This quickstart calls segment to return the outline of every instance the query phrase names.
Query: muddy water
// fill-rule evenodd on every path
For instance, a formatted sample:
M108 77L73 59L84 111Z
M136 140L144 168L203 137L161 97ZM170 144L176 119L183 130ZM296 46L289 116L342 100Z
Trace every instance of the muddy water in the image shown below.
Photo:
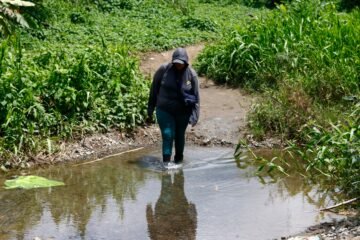
M183 169L162 172L157 161L161 153L156 150L148 149L87 164L58 166L51 168L29 171L24 174L34 174L65 182L66 186L44 189L22 190L0 190L0 239L33 239L37 237L41 239L197 239L209 240L214 239L272 239L300 232L310 225L338 217L334 215L320 214L316 209L332 203L331 196L319 190L318 186L313 186L299 178L279 178L275 181L269 177L258 178L255 173L255 167L248 164L238 166L232 158L233 149L192 147L186 149ZM6 178L0 178L1 187Z

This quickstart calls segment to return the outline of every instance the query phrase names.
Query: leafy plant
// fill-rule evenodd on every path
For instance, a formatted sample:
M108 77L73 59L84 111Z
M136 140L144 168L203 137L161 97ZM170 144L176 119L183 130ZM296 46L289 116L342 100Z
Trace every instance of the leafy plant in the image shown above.
M112 11L116 9L123 9L130 10L132 9L134 5L134 1L130 0L93 0L90 2L92 2L100 8L101 10L106 11Z
M255 106L250 116L250 125L260 139L268 134L278 134L284 139L291 138L302 139L300 131L301 127L311 121L325 122L326 115L316 113L329 111L331 104L340 106L347 103L342 100L347 96L358 96L360 91L358 82L359 76L358 65L360 61L357 35L360 35L358 12L355 11L348 15L337 14L335 4L321 4L317 1L307 1L305 2L296 2L288 8L282 7L268 16L253 20L248 26L235 29L223 41L207 47L198 59L196 66L199 73L204 74L213 79L218 83L245 87L253 91L260 91L266 93L259 104Z
M335 124L330 122L330 127L328 128L314 124L305 126L303 131L305 131L307 140L305 150L294 146L292 151L296 150L302 157L308 161L307 171L314 170L321 174L327 176L330 182L335 182L342 187L345 191L354 196L359 196L360 192L360 176L358 173L360 166L360 103L357 103L350 114L346 115L345 120Z
M82 15L81 13L71 13L69 17L70 17L71 22L75 24L85 23L85 19Z
M257 104L253 105L249 115L249 126L254 132L256 138L260 139L266 136L275 135L280 136L283 140L290 139L297 139L303 140L300 131L301 127L309 122L317 120L319 118L316 113L322 111L321 107L313 103L314 100L305 92L302 86L297 85L295 86L291 85L283 86L277 91L269 90L264 93L261 101Z
M357 65L359 57L357 36L360 32L357 12L346 16L337 14L335 6L330 4L322 5L317 1L303 1L294 3L290 8L281 7L267 16L252 20L248 25L237 28L222 41L206 48L198 59L197 68L199 72L205 74L219 83L226 83L232 85L246 86L250 89L259 90L265 87L277 88L282 81L299 82L303 86L306 93L317 100L327 102L335 100L341 100L343 96L356 94L359 90Z
M292 1L290 0L243 0L243 3L248 6L255 7L264 7L264 6L269 8L273 8L277 5L284 4Z
M47 49L43 51L38 50L36 54L23 52L20 40L16 37L16 41L7 40L7 45L2 45L2 73L0 83L0 109L3 113L0 118L0 134L2 138L1 146L26 160L44 146L49 145L49 139L59 136L66 138L89 132L103 130L111 128L129 129L143 123L147 99L148 83L144 81L139 72L136 60L130 56L127 47L121 45L117 46L109 46L105 49L100 47L79 48L75 51L67 51L63 49ZM17 165L20 163L12 162L11 164ZM5 161L2 155L0 161ZM48 144L42 144L43 140Z
M262 93L260 100L253 108L249 117L249 124L255 136L261 139L267 136L280 136L284 142L290 139L294 141L298 147L294 152L298 152L302 158L306 160L308 173L316 176L325 175L329 182L338 182L338 186L351 195L359 194L358 162L359 150L358 130L359 122L359 106L355 104L359 96L359 67L360 59L359 38L360 32L359 11L355 10L346 14L337 12L337 6L330 2L325 3L315 0L294 1L289 5L281 5L266 15L249 20L247 25L241 25L233 29L220 41L206 47L195 64L199 74L204 74L221 84L244 87L251 91L257 91ZM286 172L286 161L259 159L264 169L275 169Z
M19 176L19 177L15 179L7 180L4 182L5 186L5 189L13 189L18 188L29 189L45 187L51 187L62 186L66 185L63 182L52 180L47 179L43 177L30 175L31 176Z
M252 149L248 148L246 143L240 142L237 146L235 153L235 158L241 163L241 157L245 148L250 153L259 166L258 171L260 173L265 171L269 173L273 171L277 171L287 176L294 174L294 169L306 179L313 179L320 180L327 186L327 190L336 191L341 191L351 197L357 197L360 193L360 176L358 173L360 166L360 103L352 105L352 111L344 115L343 119L335 124L329 121L327 126L322 126L314 122L303 125L302 132L305 140L305 144L299 144L293 141L288 142L288 147L285 149L286 157L280 155L270 159L259 156Z
M180 10L183 15L189 16L193 14L195 6L195 1L193 0L163 0L166 2L169 4L170 4L176 9Z
M59 141L71 138L77 138L88 133L106 131L114 128L126 131L143 123L146 107L149 83L139 72L136 56L145 51L164 50L200 42L221 38L220 28L234 26L230 18L240 18L251 10L241 6L225 7L214 4L207 8L195 1L122 1L66 0L62 1L34 0L35 7L20 7L19 10L25 19L31 19L42 27L35 30L18 31L17 35L1 42L0 47L0 128L0 164L2 168L17 167L26 167L30 161L36 161L38 154L49 156L57 151ZM185 16L186 11L193 14Z
M201 19L193 17L189 17L182 19L181 23L182 27L187 28L196 28L200 30L201 31L216 31L216 26L214 22L208 19Z

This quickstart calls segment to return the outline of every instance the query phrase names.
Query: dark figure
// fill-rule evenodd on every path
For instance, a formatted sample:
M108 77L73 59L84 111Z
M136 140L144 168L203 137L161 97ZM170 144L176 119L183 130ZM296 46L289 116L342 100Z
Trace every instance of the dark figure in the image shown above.
M163 174L162 179L162 184L161 193L153 211L151 204L147 205L146 214L148 225L148 231L151 240L166 240L173 239L192 240L196 239L197 219L197 214L195 205L187 201L184 190L184 176L182 171L174 174L174 183L171 182L171 174Z
M183 160L183 155L185 143L185 132L188 124L195 126L198 120L199 114L199 92L198 81L196 73L189 65L187 51L183 48L179 48L174 51L171 63L161 65L159 69L155 73L151 87L148 105L148 121L152 120L153 113L156 107L156 115L160 128L163 142L162 147L163 160L164 164L169 163L171 159L173 143L175 140L175 150L174 163L181 163Z

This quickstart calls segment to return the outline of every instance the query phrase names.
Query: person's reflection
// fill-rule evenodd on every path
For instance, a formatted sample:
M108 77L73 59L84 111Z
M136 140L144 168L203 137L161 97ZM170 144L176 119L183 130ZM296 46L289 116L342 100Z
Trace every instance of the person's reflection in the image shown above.
M179 239L190 240L195 239L197 224L197 214L195 205L187 200L184 190L184 173L181 171L174 174L174 181L172 184L171 174L167 173L162 175L162 182L161 193L153 211L151 204L147 205L146 213L149 235L151 240L160 240Z

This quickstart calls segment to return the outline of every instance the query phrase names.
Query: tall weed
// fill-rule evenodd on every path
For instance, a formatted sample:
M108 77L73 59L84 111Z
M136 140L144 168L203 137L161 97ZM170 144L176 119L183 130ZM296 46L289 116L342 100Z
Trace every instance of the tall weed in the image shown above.
M343 96L357 94L359 90L359 73L358 68L360 60L359 38L360 32L358 11L347 15L337 13L334 4L323 4L315 0L296 2L287 9L283 4L278 10L266 16L251 20L247 26L240 26L220 43L207 47L199 59L197 65L199 72L207 75L220 83L227 83L231 85L245 86L251 89L260 90L264 87L271 87L277 89L282 81L300 82L306 93L316 100L328 103L332 101L339 101Z
M257 139L261 139L267 136L275 135L281 137L284 141L287 139L297 139L301 138L300 130L303 125L309 122L318 120L317 113L321 111L321 107L314 105L312 98L307 95L302 87L298 85L295 86L291 85L283 85L278 92L271 90L265 92L260 103L253 105L249 115L249 125Z
M355 196L359 196L360 192L360 175L359 173L360 165L360 103L359 103L353 107L353 111L346 115L343 120L336 123L331 123L330 121L329 128L314 124L305 125L303 130L306 134L307 142L305 149L294 147L293 151L300 153L302 157L308 161L307 169L308 171L313 170L318 172L319 174L324 175L332 182L336 182L341 188L349 194Z
M2 63L2 73L0 83L0 111L3 113L0 118L0 134L3 141L1 146L12 151L16 155L22 153L30 153L38 151L41 145L40 140L55 137L69 137L97 130L105 130L111 127L125 129L135 127L143 122L147 100L148 84L139 73L137 60L131 57L127 47L119 45L106 48L90 46L70 51L62 48L48 48L40 49L36 54L24 52L18 38L15 42L9 41L2 45L3 58ZM1 157L0 162L6 160Z

